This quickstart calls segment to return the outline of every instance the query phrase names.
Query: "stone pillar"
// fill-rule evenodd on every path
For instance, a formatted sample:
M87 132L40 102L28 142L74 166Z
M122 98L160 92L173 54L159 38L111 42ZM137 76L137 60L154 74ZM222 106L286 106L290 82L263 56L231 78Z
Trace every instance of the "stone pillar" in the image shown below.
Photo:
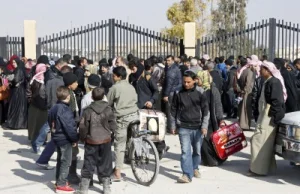
M188 57L191 56L195 57L195 53L196 37L196 26L195 22L184 23L184 37L185 53Z
M33 59L36 59L36 43L37 39L36 32L36 21L34 20L24 20L24 39L25 57Z

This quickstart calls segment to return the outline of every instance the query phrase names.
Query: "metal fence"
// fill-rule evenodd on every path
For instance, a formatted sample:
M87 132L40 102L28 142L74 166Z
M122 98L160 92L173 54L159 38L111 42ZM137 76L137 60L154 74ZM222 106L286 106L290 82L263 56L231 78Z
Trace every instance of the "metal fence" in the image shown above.
M39 54L44 54L51 57L60 57L66 53L70 54L73 56L84 56L95 61L97 61L103 58L111 58L117 56L126 56L131 53L140 58L146 58L152 55L163 56L170 54L177 56L180 54L180 48L182 48L182 42L178 39L168 37L160 33L149 30L144 28L123 22L120 20L110 19L108 20L104 20L100 22L58 33L38 39L38 46L41 51Z
M245 56L255 54L259 56L263 55L267 55L270 60L276 57L281 57L292 60L299 57L299 31L300 33L299 25L277 20L273 18L268 19L270 20L262 20L262 22L255 22L255 24L249 25L245 28L237 28L230 32L221 32L217 35L205 37L197 40L196 49L196 56L201 56L204 54L209 54L213 58L219 56L223 56L227 57L231 55L243 55Z
M0 56L8 58L13 55L17 55L21 57L23 57L25 53L24 52L24 38L22 37L12 37L6 36L8 37L0 37Z

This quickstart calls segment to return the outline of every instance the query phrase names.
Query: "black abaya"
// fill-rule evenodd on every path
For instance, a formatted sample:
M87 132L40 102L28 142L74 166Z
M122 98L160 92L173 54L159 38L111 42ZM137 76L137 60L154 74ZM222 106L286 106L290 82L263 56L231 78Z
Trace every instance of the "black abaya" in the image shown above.
M24 69L19 66L18 67L14 72L14 78L12 82L11 94L9 103L8 118L7 127L13 129L27 129L27 125L28 113L27 109L28 109L27 105L26 92L26 80L25 73Z

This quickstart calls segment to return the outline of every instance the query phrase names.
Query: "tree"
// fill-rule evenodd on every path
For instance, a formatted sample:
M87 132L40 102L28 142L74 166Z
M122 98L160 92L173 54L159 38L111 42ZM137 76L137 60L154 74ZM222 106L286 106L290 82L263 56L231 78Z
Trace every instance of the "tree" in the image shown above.
M195 22L196 24L196 37L200 38L203 33L205 30L204 25L203 25L206 20L205 13L207 2L211 1L209 0L182 0L178 3L174 3L167 11L167 17L170 22L171 22L172 26L169 28L164 29L164 33L172 37L183 38L184 36L184 23L189 22Z
M212 11L212 27L211 32L212 30L213 34L218 33L222 31L231 31L235 28L244 28L246 24L246 11L247 1L249 0L219 0L218 3L218 7L217 9Z

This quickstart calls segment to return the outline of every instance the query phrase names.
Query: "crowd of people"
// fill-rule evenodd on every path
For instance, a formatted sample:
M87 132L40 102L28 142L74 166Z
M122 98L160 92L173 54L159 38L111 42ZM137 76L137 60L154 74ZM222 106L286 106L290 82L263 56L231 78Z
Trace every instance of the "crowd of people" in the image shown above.
M89 186L93 184L93 174L96 167L99 180L103 185L105 194L110 194L110 181L118 182L122 180L121 171L123 167L127 136L127 128L130 122L138 119L140 109L153 109L162 110L167 115L167 133L178 134L181 147L181 167L183 175L178 178L179 183L189 183L194 178L200 178L199 165L218 166L225 162L217 156L210 138L212 133L216 131L225 123L225 118L238 119L240 125L243 130L251 130L251 122L254 118L256 125L256 129L251 141L251 164L249 170L249 175L254 176L267 175L272 168L276 165L273 150L276 132L275 128L286 113L300 110L300 59L296 59L293 63L285 59L275 58L271 63L265 55L260 59L257 55L245 56L216 57L213 61L207 54L201 57L189 57L185 55L178 57L171 56L161 57L152 56L148 59L139 59L130 53L127 58L119 57L112 59L103 59L97 62L75 56L73 61L71 55L67 54L54 62L44 55L35 60L12 56L9 61L0 58L1 85L0 90L0 123L8 129L28 129L28 138L35 153L41 154L36 164L46 169L53 169L48 163L53 154L57 149L56 182L56 191L75 192L69 184L80 184L80 193L87 193ZM85 143L84 163L81 173L81 179L76 173L79 149L78 142ZM164 140L156 143L160 160L169 149ZM47 134L51 132L51 137L42 153L40 149L47 139ZM113 143L115 154L115 168L113 169L111 147Z

